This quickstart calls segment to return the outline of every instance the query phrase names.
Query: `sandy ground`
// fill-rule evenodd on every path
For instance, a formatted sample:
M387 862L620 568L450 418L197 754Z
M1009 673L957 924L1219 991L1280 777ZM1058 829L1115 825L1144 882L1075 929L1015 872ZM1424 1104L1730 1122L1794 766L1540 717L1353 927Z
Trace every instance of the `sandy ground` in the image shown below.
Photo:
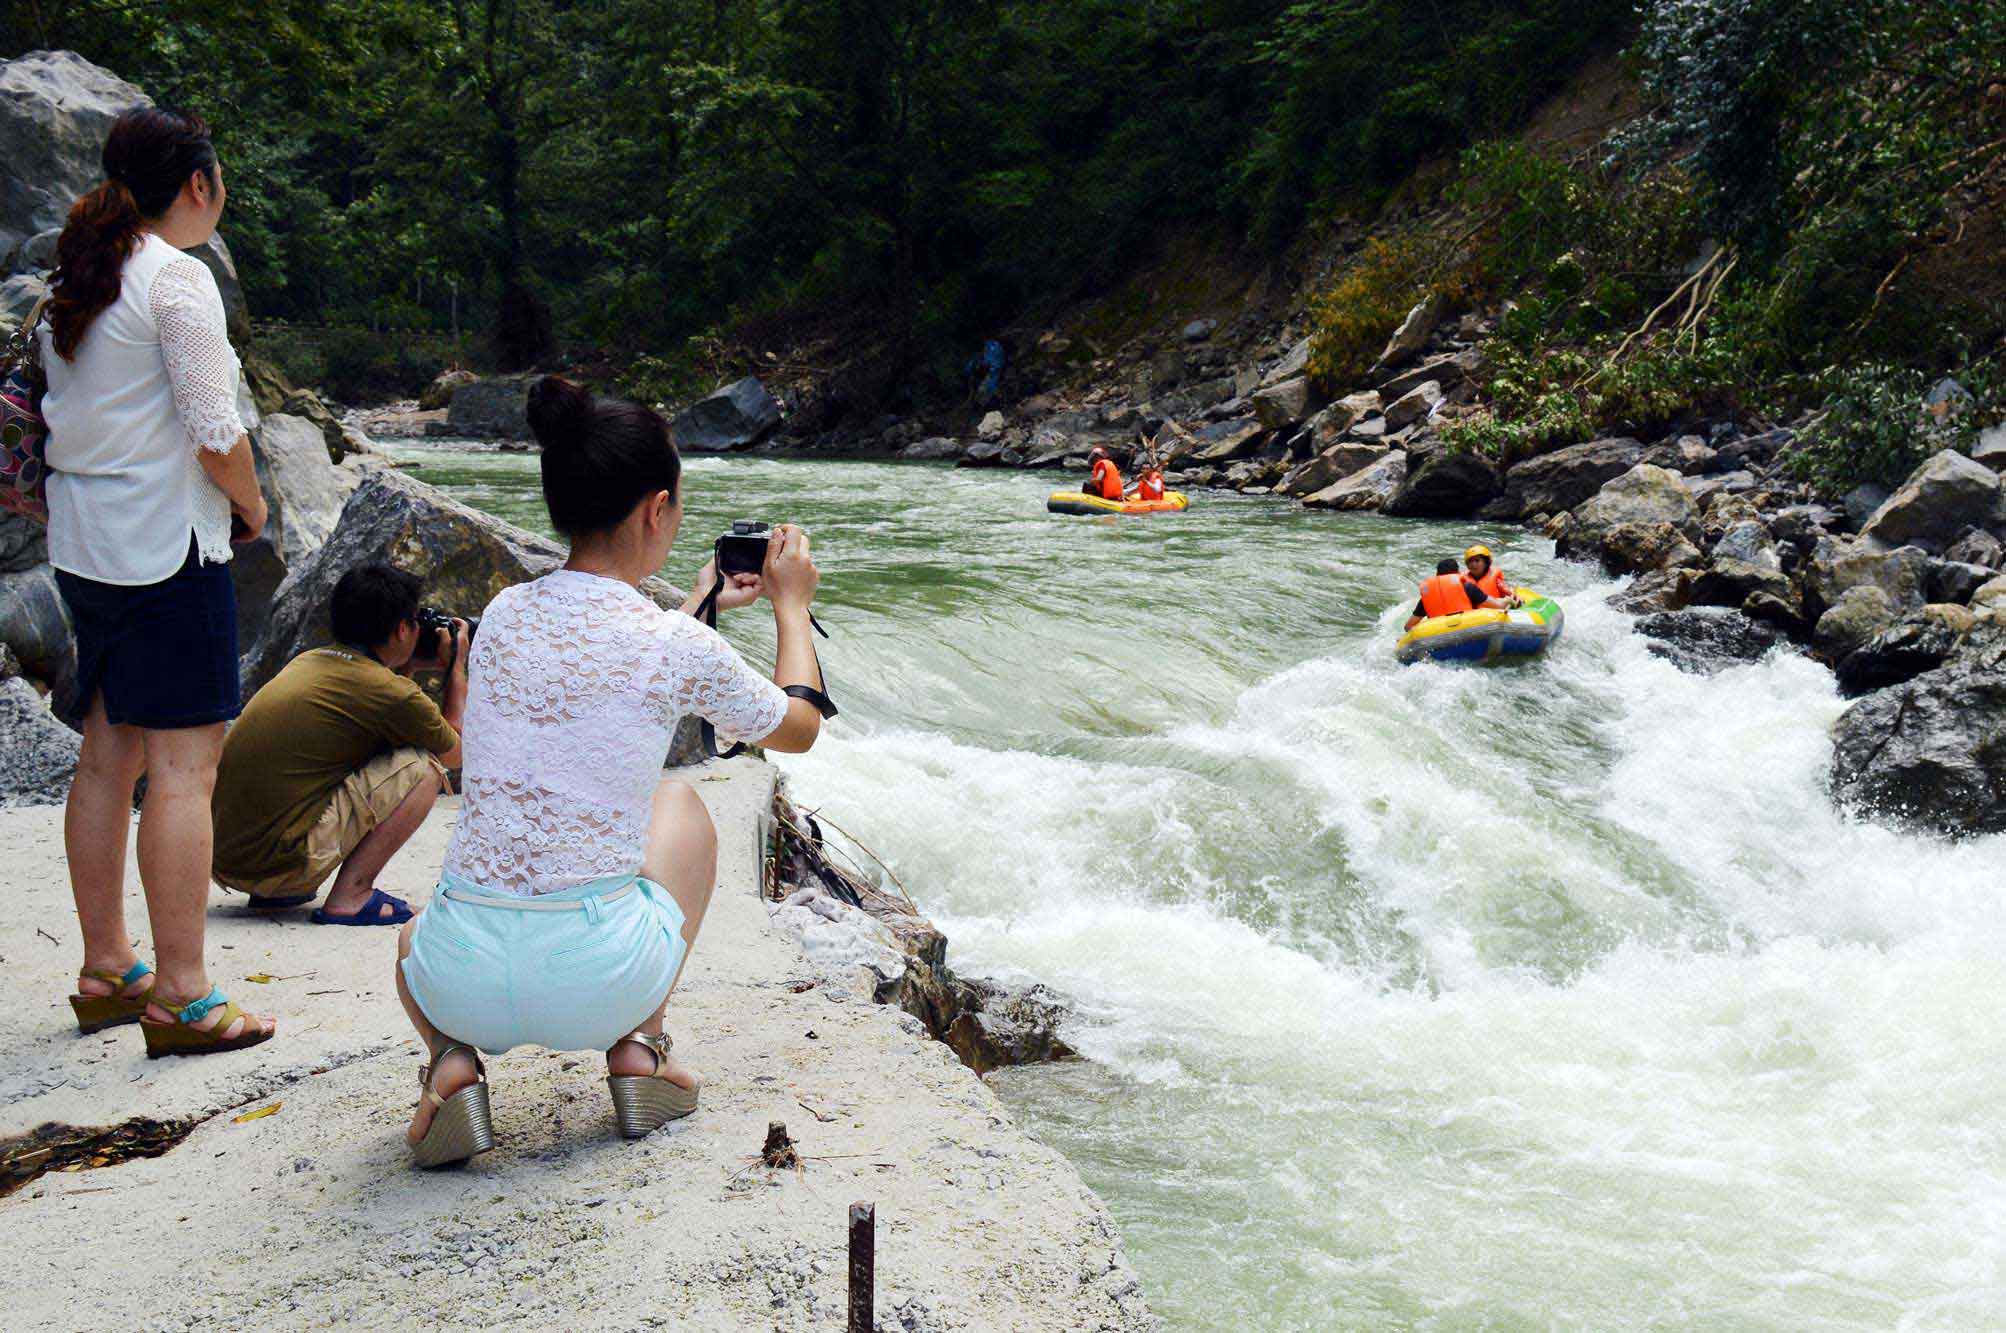
M756 830L773 775L763 763L741 760L685 772L709 804L721 833L720 887L668 1020L681 1056L708 1079L699 1113L636 1143L615 1136L598 1056L524 1049L490 1061L499 1146L464 1168L421 1174L408 1168L402 1134L416 1096L419 1055L392 992L393 932L254 918L218 889L210 913L211 976L238 1000L281 1017L280 1037L260 1049L198 1059L147 1061L136 1027L79 1037L67 1009L78 940L63 867L59 809L0 811L0 953L7 1003L0 1011L0 1140L50 1121L107 1126L140 1116L201 1123L167 1155L92 1170L48 1173L0 1203L1 1301L10 1329L515 1325L564 1328L825 1329L843 1326L847 1206L877 1203L879 1329L1141 1329L1154 1327L1105 1209L1065 1160L1018 1129L989 1090L905 1015L873 1004L834 973L816 973L756 894ZM446 802L389 870L386 887L419 902L427 896L456 810ZM798 1172L752 1165L770 1119L784 1119L807 1161ZM144 915L135 873L129 890L131 922L146 954ZM238 1115L277 1103L277 1113L239 1123Z

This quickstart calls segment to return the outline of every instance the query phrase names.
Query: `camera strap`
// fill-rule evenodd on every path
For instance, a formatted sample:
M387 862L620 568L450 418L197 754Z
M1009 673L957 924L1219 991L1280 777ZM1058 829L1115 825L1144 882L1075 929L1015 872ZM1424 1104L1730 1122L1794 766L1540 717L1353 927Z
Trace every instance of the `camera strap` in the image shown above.
M713 629L717 629L718 603L727 576L714 552L713 568L715 575L712 587L697 607L696 618ZM791 685L782 687L783 694L809 701L825 719L837 716L839 709L825 690L809 685ZM707 719L699 718L700 734L706 756L716 758L732 758L749 748L742 742L734 744L729 750L719 751L714 725ZM813 630L823 638L829 638L828 632L810 610L809 617ZM826 684L826 677L811 641L811 654L814 658L817 677Z

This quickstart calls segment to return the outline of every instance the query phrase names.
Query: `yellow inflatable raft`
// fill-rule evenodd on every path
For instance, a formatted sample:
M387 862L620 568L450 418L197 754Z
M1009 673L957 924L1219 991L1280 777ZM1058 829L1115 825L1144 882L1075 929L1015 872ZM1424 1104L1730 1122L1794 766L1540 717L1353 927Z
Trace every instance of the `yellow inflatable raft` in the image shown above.
M1422 661L1465 662L1493 665L1527 661L1542 654L1561 635L1564 619L1560 606L1551 599L1525 589L1518 590L1524 604L1517 610L1482 609L1424 620L1400 639L1394 652L1403 665Z
M1188 506L1188 499L1182 492L1166 491L1160 500L1132 499L1116 502L1078 492L1053 492L1047 499L1048 512L1078 515L1102 514L1133 515L1183 512Z

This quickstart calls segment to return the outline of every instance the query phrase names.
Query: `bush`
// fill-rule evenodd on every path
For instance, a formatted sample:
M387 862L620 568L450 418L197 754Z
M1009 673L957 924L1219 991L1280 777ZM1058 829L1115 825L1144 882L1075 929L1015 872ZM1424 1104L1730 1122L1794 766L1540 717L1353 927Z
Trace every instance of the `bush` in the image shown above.
M1996 359L1966 364L1954 378L1972 396L1969 402L1939 413L1927 410L1923 403L1937 377L1912 367L1873 363L1829 370L1815 381L1826 402L1824 411L1800 432L1787 461L1792 473L1833 497L1863 483L1897 486L1928 458L1948 448L1968 453L1982 427L1998 421L2006 410L2006 377Z
M1411 240L1396 241L1370 240L1352 266L1311 304L1311 352L1308 368L1312 380L1329 392L1346 390L1372 367L1389 337L1417 300L1425 294L1420 281L1424 259L1420 246Z

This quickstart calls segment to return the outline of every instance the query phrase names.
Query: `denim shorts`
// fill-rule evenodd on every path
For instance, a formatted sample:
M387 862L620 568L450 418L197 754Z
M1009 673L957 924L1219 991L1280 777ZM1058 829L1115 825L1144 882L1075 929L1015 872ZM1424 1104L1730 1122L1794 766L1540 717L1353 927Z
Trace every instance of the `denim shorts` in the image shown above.
M560 893L511 899L448 873L419 917L401 973L422 1012L444 1035L495 1055L523 1044L558 1050L605 1050L639 1026L661 1005L685 957L682 911L663 887L639 876L608 877ZM548 910L557 903L575 905L569 910Z
M204 564L192 535L188 557L179 571L161 582L138 586L106 584L57 569L55 579L74 626L77 655L77 688L70 719L79 725L101 693L109 723L161 730L198 727L233 719L241 712L236 599L230 564Z

